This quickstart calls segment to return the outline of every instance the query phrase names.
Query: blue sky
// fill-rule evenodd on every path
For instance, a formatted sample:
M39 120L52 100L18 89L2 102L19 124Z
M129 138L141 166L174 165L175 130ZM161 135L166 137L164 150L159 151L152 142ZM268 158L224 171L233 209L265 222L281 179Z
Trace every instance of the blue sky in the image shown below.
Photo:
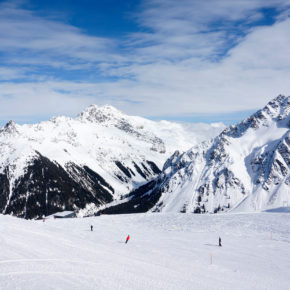
M141 2L137 0L120 1L112 0L101 0L97 1L89 0L77 1L67 0L57 1L59 0L41 1L34 1L36 0L27 2L22 6L32 10L39 15L46 17L49 15L53 18L66 22L73 26L81 28L83 32L93 36L114 37L126 36L130 32L135 32L139 30L134 20L134 14L137 12Z
M12 119L20 123L30 123L48 119L52 116L59 115L75 116L91 103L99 105L110 104L127 114L144 116L155 120L164 119L191 122L213 122L222 121L228 124L234 123L263 106L271 99L280 94L290 95L290 53L290 0L245 0L241 1L215 0L202 1L194 0L137 0L55 1L18 0L20 1L0 1L0 125Z

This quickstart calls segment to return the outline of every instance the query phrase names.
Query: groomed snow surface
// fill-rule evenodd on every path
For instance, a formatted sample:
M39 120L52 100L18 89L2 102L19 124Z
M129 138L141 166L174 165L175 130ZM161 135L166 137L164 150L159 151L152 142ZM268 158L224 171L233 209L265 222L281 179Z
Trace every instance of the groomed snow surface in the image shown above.
M103 216L89 218L69 219L51 219L44 221L29 221L7 216L0 215L0 289L153 289L290 289L290 213L284 212L267 213L203 215L185 214L150 214ZM222 247L218 247L218 236L222 237ZM131 238L127 244L123 243L129 233ZM89 229L92 224L95 230ZM210 259L212 253L212 265Z

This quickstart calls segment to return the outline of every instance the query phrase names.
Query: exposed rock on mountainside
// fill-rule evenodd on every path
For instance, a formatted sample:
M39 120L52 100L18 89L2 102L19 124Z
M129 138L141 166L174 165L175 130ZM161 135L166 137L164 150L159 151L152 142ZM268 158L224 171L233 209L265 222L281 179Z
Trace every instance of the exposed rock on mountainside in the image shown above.
M122 204L103 210L103 212L108 213L142 212L147 210L169 212L192 212L197 213L227 211L231 210L248 211L260 210L282 206L290 204L290 177L289 173L290 161L290 97L280 96L268 103L265 107L235 126L228 127L218 136L210 142L203 142L184 153L176 152L166 161L161 174L155 179L135 190L128 195Z

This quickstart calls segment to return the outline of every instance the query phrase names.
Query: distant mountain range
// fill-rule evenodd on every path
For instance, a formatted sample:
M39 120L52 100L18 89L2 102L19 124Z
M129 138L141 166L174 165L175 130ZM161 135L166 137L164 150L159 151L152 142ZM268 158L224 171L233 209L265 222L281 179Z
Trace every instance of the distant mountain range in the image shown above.
M26 218L40 218L58 211L67 210L82 211L87 214L95 212L98 208L103 207L107 204L118 204L130 192L149 182L160 174L163 164L177 149L183 151L200 142L215 136L224 129L223 124L198 124L190 126L165 121L155 122L140 117L128 116L110 106L99 107L95 105L91 105L76 118L60 117L53 118L49 121L31 125L19 125L10 120L0 131L0 213Z
M258 211L278 207L290 205L290 177L289 173L290 159L290 97L280 96L279 96L268 103L265 107L235 126L231 126L225 129L216 137L210 141L202 142L185 152L177 151L166 161L160 174L156 177L125 196L122 202L117 205L107 207L100 213L129 213L150 211L155 212L179 212L202 213L212 213L232 211Z

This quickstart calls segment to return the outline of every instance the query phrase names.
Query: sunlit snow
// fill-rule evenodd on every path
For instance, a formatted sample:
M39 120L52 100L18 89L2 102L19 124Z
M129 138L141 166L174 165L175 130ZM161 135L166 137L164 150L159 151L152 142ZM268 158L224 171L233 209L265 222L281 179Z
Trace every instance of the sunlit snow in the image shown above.
M273 213L199 215L189 214L148 214L105 216L79 219L49 219L44 222L24 220L0 215L0 290L21 289L33 290L44 289L175 289L273 289L285 290L289 289L290 250L290 213ZM123 243L129 233L131 238L128 244ZM217 246L219 236L222 241L222 247ZM89 228L93 224L93 231Z

